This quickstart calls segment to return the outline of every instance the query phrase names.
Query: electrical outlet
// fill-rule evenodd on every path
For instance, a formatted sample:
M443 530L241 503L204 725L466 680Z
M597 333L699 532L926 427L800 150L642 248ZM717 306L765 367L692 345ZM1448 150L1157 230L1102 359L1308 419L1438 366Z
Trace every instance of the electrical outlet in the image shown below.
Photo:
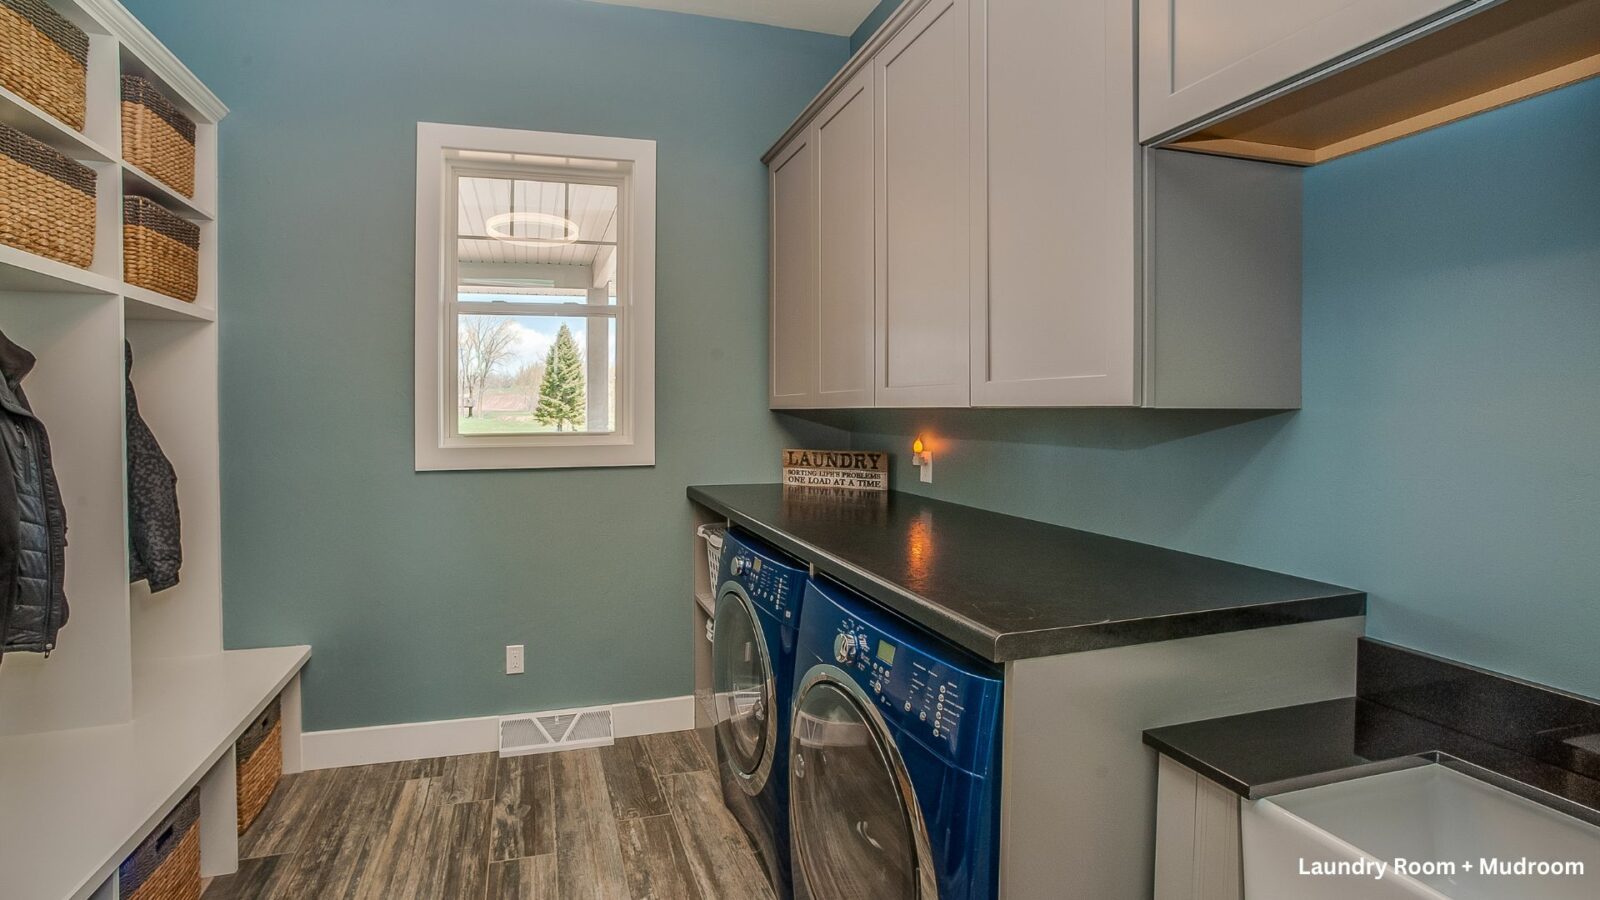
M505 651L505 674L511 675L524 673L524 645L507 645Z

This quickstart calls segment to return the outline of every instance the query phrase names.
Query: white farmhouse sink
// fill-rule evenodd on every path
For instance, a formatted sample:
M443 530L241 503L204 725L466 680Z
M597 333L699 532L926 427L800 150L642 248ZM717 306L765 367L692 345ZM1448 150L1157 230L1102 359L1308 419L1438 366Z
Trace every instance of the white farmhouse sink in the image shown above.
M1288 793L1242 805L1241 827L1246 900L1410 900L1416 898L1467 900L1593 900L1600 897L1600 828L1444 766L1431 764ZM1535 865L1527 874L1503 874L1483 865L1498 860L1511 867L1530 861ZM1541 875L1538 863L1560 866ZM1397 858L1408 870L1396 872Z

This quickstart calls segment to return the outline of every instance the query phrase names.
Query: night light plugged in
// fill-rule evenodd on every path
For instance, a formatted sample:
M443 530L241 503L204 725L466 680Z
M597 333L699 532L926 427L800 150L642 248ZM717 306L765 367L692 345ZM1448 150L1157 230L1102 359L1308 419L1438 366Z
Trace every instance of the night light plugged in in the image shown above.
M920 481L924 483L932 483L932 455L922 438L918 436L914 440L912 447L913 453L913 464L920 468Z

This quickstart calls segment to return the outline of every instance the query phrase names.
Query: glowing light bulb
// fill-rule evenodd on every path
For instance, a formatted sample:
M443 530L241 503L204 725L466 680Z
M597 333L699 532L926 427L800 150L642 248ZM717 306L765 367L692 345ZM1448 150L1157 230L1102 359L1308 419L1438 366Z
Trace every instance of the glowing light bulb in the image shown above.
M916 454L922 454L925 450L924 444L920 437L917 437L914 441L912 450Z

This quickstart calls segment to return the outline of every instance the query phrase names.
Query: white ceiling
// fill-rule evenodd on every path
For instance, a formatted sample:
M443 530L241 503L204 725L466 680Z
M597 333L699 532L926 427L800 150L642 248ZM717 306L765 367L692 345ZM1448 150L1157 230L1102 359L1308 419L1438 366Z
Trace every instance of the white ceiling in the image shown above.
M744 21L836 35L850 35L877 4L877 0L590 0L594 2L639 7Z

